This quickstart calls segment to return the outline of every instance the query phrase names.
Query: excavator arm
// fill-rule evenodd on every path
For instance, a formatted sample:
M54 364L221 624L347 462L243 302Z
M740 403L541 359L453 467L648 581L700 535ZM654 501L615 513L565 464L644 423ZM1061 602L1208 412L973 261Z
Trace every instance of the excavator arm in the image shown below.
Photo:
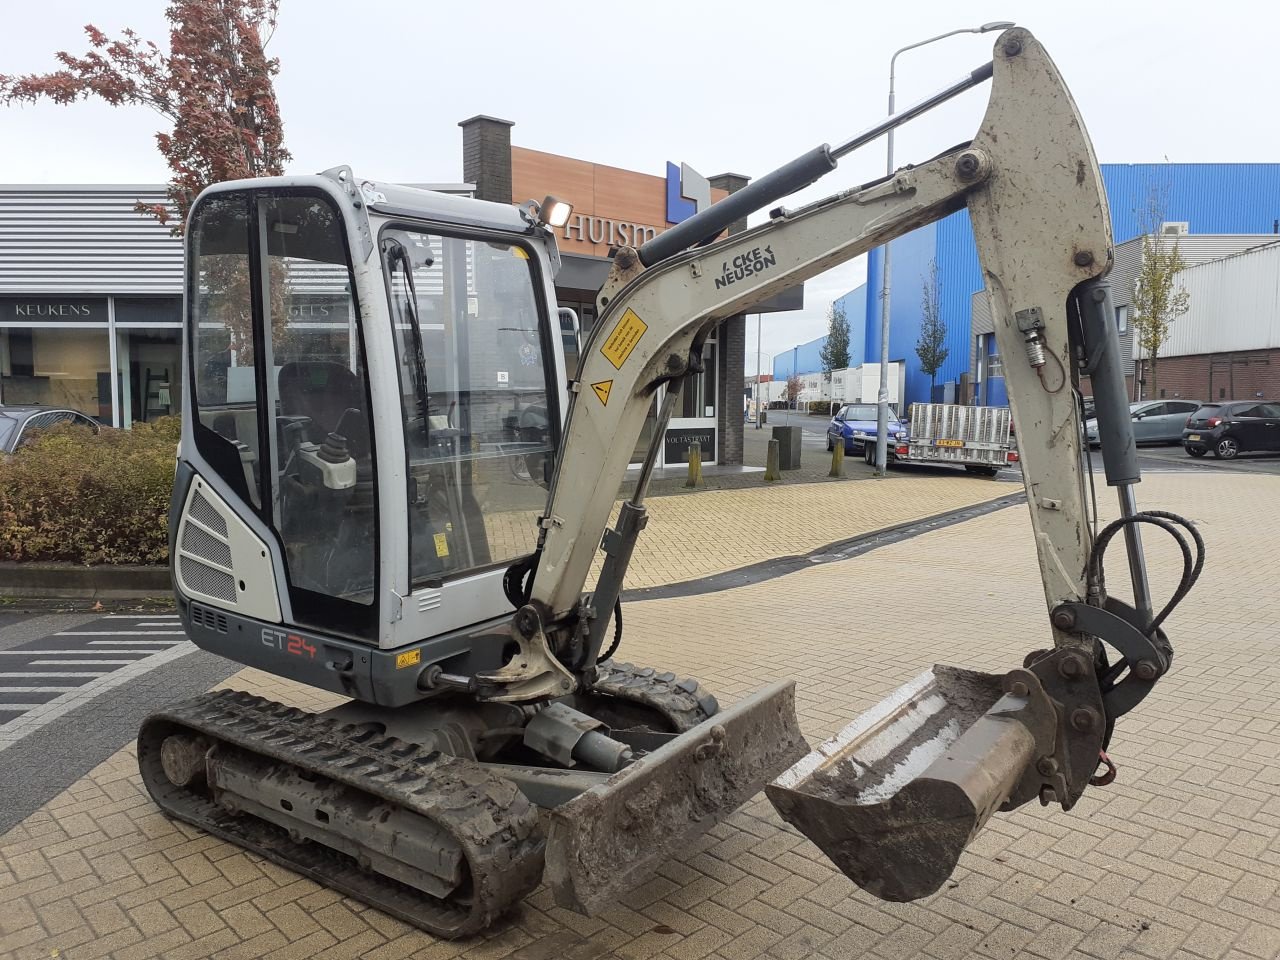
M621 248L598 300L601 316L583 354L536 552L531 591L515 622L524 655L484 679L494 687L493 699L520 699L559 694L570 673L588 671L599 649L637 530L648 470L619 527L603 537L611 508L658 388L667 383L668 415L682 377L694 369L702 341L720 321L873 248L967 207L970 213L1006 370L1045 592L1049 607L1085 598L1085 572L1091 544L1087 523L1068 306L1072 291L1109 270L1112 246L1106 198L1096 160L1072 98L1048 55L1027 31L1014 28L997 41L995 61L951 88L952 95L990 76L993 82L987 113L972 143L891 176L795 210L775 209L766 223L718 242L685 250L676 245L716 234L736 210L717 211L748 192L742 191L703 212L644 248ZM833 168L846 147L813 150L782 170L775 190L790 193ZM598 547L608 555L606 569L589 601L581 593ZM1054 645L1073 645L1072 635L1054 627Z
M775 806L863 887L889 900L913 899L935 891L951 872L963 848L992 813L1036 798L1071 808L1094 776L1116 716L1133 706L1168 668L1173 652L1151 616L1137 523L1131 488L1138 478L1105 272L1113 262L1110 220L1099 169L1076 105L1047 53L1028 31L1013 28L998 38L993 62L940 94L839 148L820 148L689 221L638 250L622 248L598 300L600 321L585 351L527 589L512 627L521 655L480 679L484 695L496 700L528 700L589 686L635 540L645 522L644 494L656 449L683 376L695 369L703 339L718 322L874 247L965 208L969 211L1004 365L1045 598L1050 647L1029 654L1023 667L1000 677L940 666L928 671L782 775L766 789ZM729 221L793 192L834 167L839 155L989 76L993 81L987 112L973 142L886 178L794 210L774 209L766 223L725 239L710 241ZM1089 372L1110 440L1104 454L1109 480L1120 492L1125 531L1136 598L1133 607L1106 596L1089 511L1076 380ZM615 528L605 532L610 509L656 390L669 386L648 460ZM607 555L595 591L582 593L597 547ZM571 824L576 805L600 799L570 803L556 815ZM1121 652L1112 666L1103 643Z

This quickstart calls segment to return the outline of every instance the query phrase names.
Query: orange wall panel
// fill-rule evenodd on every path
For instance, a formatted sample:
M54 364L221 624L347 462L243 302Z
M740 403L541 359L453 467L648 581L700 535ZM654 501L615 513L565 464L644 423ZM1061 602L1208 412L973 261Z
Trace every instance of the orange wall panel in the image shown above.
M512 146L512 203L521 204L531 199L539 201L549 193L574 205L574 214L567 226L558 231L557 239L562 252L607 257L611 246L628 244L666 230L666 178ZM728 192L712 188L712 202L725 197ZM614 221L613 228L603 221ZM652 232L638 231L637 226Z

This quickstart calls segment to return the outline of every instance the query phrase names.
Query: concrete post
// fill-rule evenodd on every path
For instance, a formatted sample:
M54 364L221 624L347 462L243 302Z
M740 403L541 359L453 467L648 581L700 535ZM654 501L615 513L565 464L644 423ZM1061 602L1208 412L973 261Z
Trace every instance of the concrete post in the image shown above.
M781 473L779 465L780 443L778 439L774 438L769 440L764 478L765 482L770 483L781 480Z
M844 444L841 442L834 444L832 454L832 464L828 476L835 478L844 476L843 466L844 452Z
M688 474L685 487L690 488L705 486L702 473L700 442L693 442L688 449Z

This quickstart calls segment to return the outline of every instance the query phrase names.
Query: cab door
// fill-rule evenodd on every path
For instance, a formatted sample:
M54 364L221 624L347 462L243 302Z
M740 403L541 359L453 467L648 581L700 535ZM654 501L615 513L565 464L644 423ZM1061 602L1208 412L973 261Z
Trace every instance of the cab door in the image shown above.
M1268 444L1266 410L1259 404L1252 404L1235 409L1230 416L1235 422L1231 431L1242 451L1269 450Z
M1150 442L1159 438L1162 425L1161 418L1167 411L1167 405L1162 402L1149 405L1133 412L1132 417L1134 438L1136 442Z
M201 505L207 524L188 509L177 548L180 584L230 610L277 609L290 623L368 641L376 635L377 505L369 380L344 220L332 200L319 189L293 188L215 193L196 204L189 228L188 302L195 469L199 475L222 480L217 502L229 508L218 523ZM247 558L234 556L236 538L223 536L241 524L265 547ZM265 563L284 584L249 571Z

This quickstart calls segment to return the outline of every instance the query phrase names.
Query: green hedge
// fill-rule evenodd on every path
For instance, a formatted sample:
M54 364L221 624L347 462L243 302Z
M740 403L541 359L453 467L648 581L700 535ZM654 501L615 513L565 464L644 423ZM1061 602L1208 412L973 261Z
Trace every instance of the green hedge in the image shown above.
M12 456L0 455L0 561L61 562L84 564L164 564L168 562L167 517L180 429L180 418L169 417L123 430L104 429L96 437L83 429L66 426L47 429Z

